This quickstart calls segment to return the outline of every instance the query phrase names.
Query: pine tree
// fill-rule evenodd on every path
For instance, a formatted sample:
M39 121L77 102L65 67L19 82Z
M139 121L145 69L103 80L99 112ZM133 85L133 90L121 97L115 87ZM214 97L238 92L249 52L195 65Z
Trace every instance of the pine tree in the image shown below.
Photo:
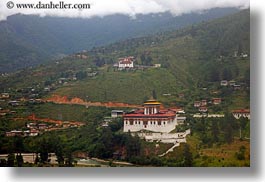
M216 121L212 121L212 128L211 126L212 138L213 142L218 142L219 140L219 132L220 134L218 124Z
M190 146L188 144L184 144L184 148L183 153L184 161L183 166L186 167L192 167L193 165L193 157L191 152L190 151Z

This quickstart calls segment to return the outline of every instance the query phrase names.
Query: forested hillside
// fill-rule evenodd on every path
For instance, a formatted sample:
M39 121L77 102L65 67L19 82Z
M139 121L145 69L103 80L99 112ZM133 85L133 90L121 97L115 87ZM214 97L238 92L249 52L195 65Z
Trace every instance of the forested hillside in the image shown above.
M214 167L250 166L250 118L245 117L237 118L232 115L234 109L249 114L250 104L250 43L249 39L250 27L250 10L246 9L235 14L179 29L142 37L128 39L104 46L93 48L88 51L81 51L61 59L51 60L45 64L8 74L0 75L1 103L0 137L0 153L9 153L7 161L1 160L0 166L28 165L35 166L73 166L74 160L72 156L81 157L75 153L82 153L86 157L94 157L107 160L103 165L114 166L117 159L138 166L175 166L182 167L195 166ZM115 118L106 125L113 109L121 109L130 114L134 108L138 108L150 97L157 99L166 108L182 108L186 111L179 115L187 117L182 125L178 125L169 133L184 132L189 128L192 132L185 138L188 143L182 144L161 157L163 153L169 150L173 144L158 142L148 142L123 131L123 118ZM26 130L26 124L35 121L45 121L55 128L33 137L6 137L6 132L16 129ZM21 152L40 153L40 158L33 164L20 164L18 158L16 163L10 163L11 159L15 160L15 155L10 153L23 153ZM120 57L134 56L134 68L119 69L116 65ZM207 111L202 111L194 105L196 101L205 102L207 107ZM56 165L48 160L49 153L55 153L57 160ZM70 126L71 122L81 122L82 125ZM125 107L125 104L132 105L137 107ZM220 81L225 81L228 85L222 85ZM118 102L124 105L116 107ZM213 102L218 99L218 103Z
M69 83L71 84L57 85L55 90L49 94L66 95L70 97L77 97L94 101L113 101L140 104L154 92L160 100L166 103L177 103L187 107L192 100L202 97L209 97L209 94L219 89L220 82L222 79L235 81L245 87L244 91L235 93L230 90L223 90L215 96L225 96L227 100L234 100L234 104L226 103L231 107L248 106L249 82L249 9L227 17L191 26L180 30L160 33L153 36L129 39L106 46L92 49L91 51L80 53L85 56L85 59L80 59L74 55L55 62L53 61L46 65L41 66L35 69L29 69L2 79L2 88L6 88L14 86L18 88L35 85L49 86L58 82L58 79L78 75L78 80ZM118 57L133 56L136 58L135 64L140 65L149 66L156 63L161 64L161 68L151 68L142 70L118 71L113 68L113 64L117 62ZM189 96L185 100L177 98L179 93L184 93ZM86 75L90 72L97 72L96 76L92 78ZM207 93L202 91L203 88L208 89ZM32 81L28 82L27 77ZM248 55L243 58L242 55ZM172 96L164 96L168 94Z
M168 30L176 29L199 22L206 21L233 13L240 10L233 8L221 8L219 9L213 9L200 14L186 14L181 16L175 17L168 13L145 15L138 15L135 19L122 15L115 15L107 16L102 18L96 17L88 19L75 18L42 17L27 15L23 15L19 14L8 17L6 21L0 21L0 72L6 72L37 65L51 59L73 53L78 51L90 49L90 48L104 45L128 38L137 37L151 34Z

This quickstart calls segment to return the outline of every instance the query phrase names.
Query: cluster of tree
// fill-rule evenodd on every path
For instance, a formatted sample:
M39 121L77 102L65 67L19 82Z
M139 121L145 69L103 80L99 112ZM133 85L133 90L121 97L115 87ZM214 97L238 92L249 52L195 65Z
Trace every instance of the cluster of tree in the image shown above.
M182 144L177 150L177 155L175 156L166 157L150 156L142 155L132 156L132 157L128 159L128 161L134 164L144 166L159 166L178 167L192 167L194 164L193 160L193 156L191 152L190 147L188 144Z
M245 160L246 147L245 146L241 146L239 149L239 151L235 153L235 155L236 159L241 160Z
M87 72L85 71L80 71L76 73L76 78L79 80L81 80L87 77Z
M245 118L242 118L238 120L234 118L231 114L227 113L226 113L224 118L209 118L191 119L191 126L193 133L195 133L199 136L202 143L202 145L212 146L214 144L228 143L229 144L233 142L235 136L242 138L247 137L249 129L249 124L248 126L249 121ZM245 134L245 135L240 134L241 132Z
M234 53L234 51L249 53L250 43L249 38L250 30L249 26L250 22L249 15L250 17L249 9L240 12L232 16L225 17L225 18L217 20L213 23L208 23L202 24L196 27L197 32L196 37L199 41L201 47L205 50L204 55L206 57L216 57L221 55L224 56L232 56Z
M221 80L231 80L239 75L239 69L235 62L230 62L230 63L226 65L219 62L212 61L204 65L202 68L205 71L203 75L205 76L204 80L210 82L218 82Z
M8 154L7 160L5 159L1 159L0 162L0 167L22 167L24 162L23 157L21 153L19 154L9 153L11 154Z
M153 59L152 58L150 55L143 54L142 53L140 57L142 65L151 66L152 64Z
M113 64L114 62L115 61L111 58L106 57L102 57L95 55L93 61L92 61L94 65L97 65L95 66L100 67L106 64Z

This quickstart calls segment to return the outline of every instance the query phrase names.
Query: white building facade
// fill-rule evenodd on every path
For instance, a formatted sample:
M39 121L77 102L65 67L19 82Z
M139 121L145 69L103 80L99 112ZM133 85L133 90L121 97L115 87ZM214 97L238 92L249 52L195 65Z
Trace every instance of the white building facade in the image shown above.
M134 57L131 56L131 57L120 58L118 64L118 68L120 69L133 68L134 66Z
M232 112L233 116L237 119L240 119L241 117L246 118L250 120L250 110L248 109L241 109L239 110L235 110Z
M130 113L124 115L124 132L137 132L142 130L146 130L154 132L170 133L168 132L173 131L178 123L177 120L177 115L175 111L169 109L165 110L160 110L160 107L161 103L160 103L155 100L148 100L148 101L144 103L144 109L142 110L138 110L134 112Z

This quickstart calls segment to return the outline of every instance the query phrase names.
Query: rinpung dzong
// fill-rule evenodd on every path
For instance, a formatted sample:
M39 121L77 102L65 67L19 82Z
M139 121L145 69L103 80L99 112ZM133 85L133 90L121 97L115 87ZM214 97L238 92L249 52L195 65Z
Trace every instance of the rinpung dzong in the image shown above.
M143 109L139 109L133 112L129 113L123 115L124 121L124 132L135 132L143 130L146 130L155 132L159 132L168 133L174 129L175 129L176 125L178 125L177 118L177 110L175 109L161 109L161 103L153 99L151 99L144 103L144 105Z

